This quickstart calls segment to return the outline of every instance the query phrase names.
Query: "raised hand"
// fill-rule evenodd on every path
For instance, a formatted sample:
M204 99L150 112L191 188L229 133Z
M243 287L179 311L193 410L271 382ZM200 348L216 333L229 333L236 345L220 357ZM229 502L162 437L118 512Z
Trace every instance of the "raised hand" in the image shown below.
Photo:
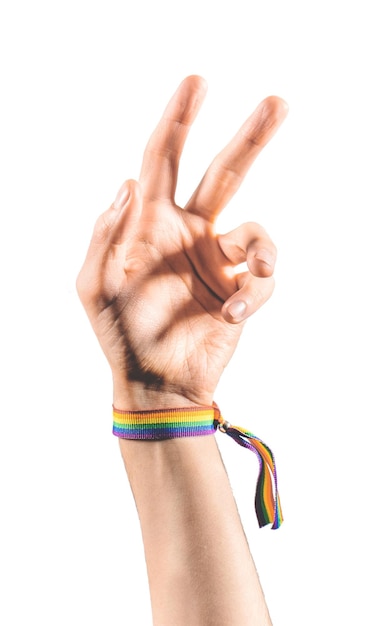
M206 87L202 77L190 76L183 81L169 103L145 150L139 182L129 180L123 184L113 205L98 218L86 259L77 279L78 293L113 372L115 407L129 409L211 404L217 383L236 346L245 320L270 297L274 285L272 276L275 262L275 247L262 227L254 223L244 224L226 235L217 235L215 228L216 218L237 190L252 163L286 116L287 106L279 97L269 97L259 105L232 140L215 158L185 207L177 206L174 199L180 158L187 135L205 96ZM248 271L236 274L234 268L246 260Z

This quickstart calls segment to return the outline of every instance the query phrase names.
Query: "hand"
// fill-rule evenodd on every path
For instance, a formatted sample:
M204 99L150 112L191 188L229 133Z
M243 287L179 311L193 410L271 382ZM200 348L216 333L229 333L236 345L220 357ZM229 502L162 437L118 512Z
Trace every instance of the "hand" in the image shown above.
M287 105L278 97L269 97L258 106L233 139L215 158L185 208L178 207L174 200L180 156L189 130L204 99L206 87L202 77L190 76L183 81L169 103L146 148L139 183L131 179L123 184L114 203L97 221L86 259L77 279L78 292L112 370L114 385L114 403L117 408L128 410L195 404L209 405L222 372L234 352L245 320L271 296L274 284L272 276L275 262L275 247L262 227L254 223L244 224L226 235L217 235L215 228L216 218L237 190L253 161L286 117ZM246 260L248 271L236 275L234 267Z

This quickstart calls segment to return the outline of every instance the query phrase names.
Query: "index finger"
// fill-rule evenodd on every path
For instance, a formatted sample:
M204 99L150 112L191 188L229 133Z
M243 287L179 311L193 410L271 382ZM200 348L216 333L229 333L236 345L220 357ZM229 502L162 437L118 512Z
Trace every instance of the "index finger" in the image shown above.
M184 79L169 102L159 123L152 134L146 147L144 154L142 167L139 179L143 190L144 197L148 199L164 199L173 201L177 182L178 168L181 153L190 128L200 108L206 93L206 82L202 77L193 75Z
M198 214L212 222L226 205L238 189L252 164L263 148L273 136L287 115L288 106L284 100L275 96L270 96L261 102L257 108L241 127L238 132L228 145L216 156L193 195L188 202L185 208L191 212Z

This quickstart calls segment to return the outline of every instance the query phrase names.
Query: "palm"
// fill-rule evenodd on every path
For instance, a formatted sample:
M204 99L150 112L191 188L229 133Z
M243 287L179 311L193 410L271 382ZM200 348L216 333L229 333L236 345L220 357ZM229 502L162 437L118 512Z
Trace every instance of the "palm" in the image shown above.
M221 313L222 304L236 289L236 280L227 270L231 265L220 249L211 224L196 216L186 218L178 207L161 206L162 220L154 220L155 207L143 208L140 230L135 240L128 243L119 288L114 280L110 286L107 302L111 302L102 315L103 335L110 346L102 346L108 354L119 339L121 347L118 360L110 365L125 371L131 379L141 380L148 385L170 388L179 386L192 396L191 386L200 387L200 393L212 393L225 366L233 352L242 327L226 322ZM149 212L154 218L149 220Z
M271 244L262 228L254 224L243 225L231 233L217 237L214 224L217 216L235 192L254 159L270 138L285 115L286 110L279 98L266 99L247 121L233 140L215 159L184 209L177 207L174 201L179 160L188 130L196 115L204 95L203 81L196 77L190 77L183 82L168 106L145 151L139 186L131 181L131 196L115 225L110 228L111 215L108 211L96 231L85 265L80 275L80 293L100 342L113 370L113 374L149 388L166 390L197 402L210 401L219 378L235 348L242 329L241 321L230 314L231 306L242 299L247 305L246 317L265 301L272 291L271 268L265 263ZM233 267L246 260L250 271L237 277L234 273ZM89 289L90 275L94 286L94 290ZM99 257L99 269L95 263L95 257Z

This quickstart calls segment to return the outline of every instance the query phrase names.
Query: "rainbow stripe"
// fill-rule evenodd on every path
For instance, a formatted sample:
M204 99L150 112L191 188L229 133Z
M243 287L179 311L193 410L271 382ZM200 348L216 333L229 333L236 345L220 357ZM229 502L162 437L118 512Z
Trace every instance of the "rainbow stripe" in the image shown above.
M228 426L224 432L230 436L240 445L250 450L256 454L259 462L259 473L256 487L255 500L255 510L260 528L268 524L272 524L272 529L278 529L281 525L283 521L283 516L277 484L277 474L274 456L269 447L253 434L242 427L236 426Z
M216 430L214 422L215 414L219 411L214 407L196 407L172 408L156 410L134 411L121 411L115 408L113 410L113 434L123 439L155 440L206 435L214 434Z

